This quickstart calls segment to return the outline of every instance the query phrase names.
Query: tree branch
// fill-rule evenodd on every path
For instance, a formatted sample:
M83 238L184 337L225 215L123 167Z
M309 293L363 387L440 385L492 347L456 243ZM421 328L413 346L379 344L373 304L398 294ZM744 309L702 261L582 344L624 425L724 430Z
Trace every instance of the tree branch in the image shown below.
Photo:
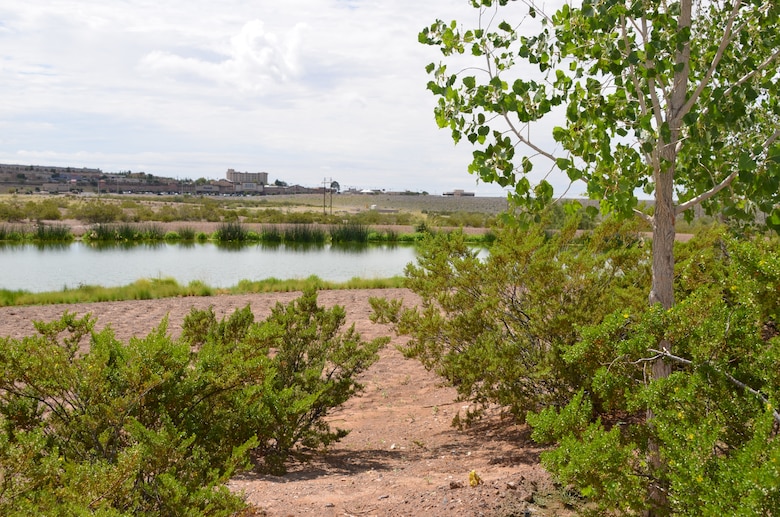
M675 114L675 127L682 117L691 110L705 88L709 83L729 44L732 40L732 27L741 6L741 0L735 0L732 11L727 22L717 51L709 68L694 92L682 108L679 113Z
M767 397L759 391L740 381L728 373L721 371L716 368L709 362L702 363L707 364L712 367L715 371L721 374L733 384L738 387L752 394L761 400L766 406L771 407L771 403ZM667 350L660 351L658 350L650 349L649 351L656 354L655 358L662 357L687 366L695 366L692 361L672 354ZM780 414L777 410L771 409L775 422L780 423Z
M723 98L727 97L732 93L734 89L740 86L768 67L772 62L780 58L780 48L771 55L754 69L752 70L727 88L723 94ZM702 110L701 115L706 115L709 111L709 105Z
M735 170L715 187L688 201L678 206L675 211L676 216L696 205L708 200L727 187L735 180L738 175L739 171ZM765 150L780 138L780 128L775 133L768 138L763 145L764 150Z

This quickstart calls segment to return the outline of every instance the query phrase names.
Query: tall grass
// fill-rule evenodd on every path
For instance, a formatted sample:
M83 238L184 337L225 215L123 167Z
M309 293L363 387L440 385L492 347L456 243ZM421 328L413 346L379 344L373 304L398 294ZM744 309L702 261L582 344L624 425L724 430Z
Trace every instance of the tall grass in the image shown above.
M0 241L19 242L24 241L27 233L23 226L14 226L2 225L0 228Z
M181 240L188 241L194 241L196 237L196 232L194 228L190 227L183 227L178 230L179 237L180 235Z
M218 229L214 232L214 240L220 243L226 243L230 242L232 243L245 242L249 240L249 231L238 222L227 222L219 225Z
M351 242L364 243L368 242L370 230L368 226L357 223L348 223L335 226L330 228L331 241L335 243L346 242Z
M69 227L64 225L46 225L41 223L36 226L36 230L34 235L34 239L39 242L67 242L73 240L74 237Z
M185 286L181 286L174 280L169 278L157 279L142 279L123 287L106 287L86 285L54 292L34 293L21 290L13 291L0 288L0 306L36 305L97 302L149 299L160 299L185 296L209 296L221 294L246 294L272 292L285 292L300 291L308 287L314 287L321 290L399 288L404 286L404 277L399 276L383 279L354 279L344 282L330 282L322 280L315 275L304 279L281 280L273 278L260 281L243 280L236 286L225 289L212 288L199 281L194 281Z
M268 243L281 243L283 239L283 234L277 226L264 226L261 233L261 241Z
M161 279L142 279L126 286L116 287L106 287L91 285L82 285L75 288L66 288L61 291L36 293L21 290L15 291L0 288L0 306L61 304L70 303L81 303L152 299L158 299L185 296L208 296L216 294L220 291L207 286L201 282L195 281L185 286L179 285L174 279L165 278Z
M284 229L283 236L284 242L305 243L324 243L327 237L325 232L321 229L307 224L294 224L296 225L291 225Z
M165 232L161 226L157 224L148 224L141 227L141 232L142 240L153 241L160 241L164 240L165 236Z
M161 241L165 239L165 232L161 226L156 224L149 224L139 225L127 223L119 224L96 224L85 234L84 239L88 241L99 242L132 242L155 241Z

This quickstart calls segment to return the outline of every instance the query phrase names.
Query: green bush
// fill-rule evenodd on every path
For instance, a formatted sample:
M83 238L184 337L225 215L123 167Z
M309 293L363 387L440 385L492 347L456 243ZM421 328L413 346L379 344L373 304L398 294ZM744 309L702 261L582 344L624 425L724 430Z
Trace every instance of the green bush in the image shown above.
M88 201L69 207L68 216L91 224L101 224L110 223L122 220L124 216L124 212L120 206L111 202L95 201Z
M565 483L571 483L598 502L601 510L642 511L648 504L645 496L654 486L666 493L666 512L675 515L772 515L780 506L780 442L777 435L780 428L780 339L778 329L780 278L780 256L777 239L736 240L717 228L680 247L676 275L676 305L666 312L658 306L636 312L620 311L583 330L583 340L565 359L570 365L589 363L599 367L590 382L582 386L582 399L595 408L605 408L585 415L579 427L565 423L572 406L551 408L529 417L537 440L560 444L556 449L543 455L543 462ZM647 383L645 368L651 358L662 357L673 365L673 372L668 378ZM659 447L662 464L649 465L638 452L646 451L651 443ZM609 440L611 457L593 445ZM664 339L672 345L671 351L656 349Z
M509 228L500 231L488 257L481 259L461 231L428 237L420 246L417 263L406 267L406 285L421 297L421 307L406 309L398 314L384 316L396 322L398 332L412 337L402 350L406 356L418 358L425 366L441 375L456 387L461 397L481 405L498 404L505 406L522 421L528 411L538 410L548 405L566 403L592 372L589 368L574 367L563 361L567 350L578 343L578 326L592 322L627 303L640 306L645 302L638 286L649 277L648 251L631 227L610 223L587 237L576 237L576 221L572 221L565 229L550 236L539 226L527 231ZM620 235L625 247L613 246Z
M498 403L532 426L535 441L553 446L542 454L542 463L565 485L579 490L597 515L636 515L651 509L658 515L774 515L780 506L780 301L780 243L763 235L737 238L716 227L688 242L676 244L675 305L671 310L648 306L642 286L648 285L649 251L638 233L609 221L576 238L572 221L559 232L546 233L537 226L525 231L501 229L488 257L478 261L458 234L427 239L417 264L407 267L407 285L423 299L419 309L401 309L398 303L373 299L374 318L394 322L398 331L412 338L402 349L453 384L462 398L480 404ZM673 365L670 377L652 381L651 364L659 357ZM666 341L671 349L658 349Z
M35 322L37 334L23 339L0 338L0 515L232 515L244 505L238 496L230 493L223 483L238 469L247 467L251 453L267 455L267 464L274 472L284 471L284 460L301 446L316 447L343 436L344 430L331 431L323 417L361 388L354 377L372 363L385 340L363 342L353 328L341 331L345 316L342 308L324 309L317 306L315 293L312 289L288 306L277 305L268 320L256 323L248 306L217 322L213 311L193 311L186 319L180 340L168 336L166 320L145 338L133 338L126 344L117 341L110 329L94 332L94 319L65 313L60 320L49 323Z

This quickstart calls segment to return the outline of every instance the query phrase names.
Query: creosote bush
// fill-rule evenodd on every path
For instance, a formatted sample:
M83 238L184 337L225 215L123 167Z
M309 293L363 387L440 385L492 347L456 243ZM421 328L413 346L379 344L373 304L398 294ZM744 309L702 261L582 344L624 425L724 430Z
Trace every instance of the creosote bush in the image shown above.
M541 460L563 485L576 488L588 503L583 508L597 515L636 515L659 506L647 495L657 488L664 492L668 515L775 515L780 505L780 310L780 256L778 242L763 235L734 237L724 228L709 229L687 243L676 243L675 307L647 306L644 289L649 273L649 247L633 229L609 221L578 237L571 222L562 231L547 234L538 227L500 230L489 257L479 261L456 234L427 239L416 264L406 268L407 285L423 299L420 308L402 308L397 301L373 299L374 319L394 322L397 331L412 338L401 350L443 376L464 399L482 405L497 404L531 425L535 441L553 446ZM649 370L657 358L672 364L671 376L652 380ZM662 462L657 466L646 460L651 446L657 446ZM673 352L658 347L664 341L671 343Z
M243 506L241 499L228 491L223 483L237 470L249 467L252 455L264 460L268 470L283 473L286 459L304 447L319 447L343 436L347 431L331 429L323 419L329 411L362 388L353 378L375 360L384 338L365 343L352 327L343 331L344 310L319 308L315 291L310 290L289 305L277 305L267 320L256 322L249 306L218 322L212 310L194 311L184 321L182 336L176 340L167 333L167 320L145 337L119 343L110 328L97 332L93 318L67 313L52 323L35 322L37 334L22 339L0 338L0 514L9 516L38 515L232 515Z
M423 298L420 307L402 310L374 300L375 317L396 321L398 333L410 335L411 339L402 349L405 355L419 359L429 369L436 371L456 387L461 397L481 405L497 403L506 407L522 421L527 412L568 401L577 388L593 372L566 364L563 358L568 349L577 343L579 326L628 303L642 305L639 287L648 276L647 250L640 236L628 226L610 222L587 237L576 237L577 220L562 230L548 235L540 225L526 232L509 228L500 231L488 257L483 259L468 245L462 233L439 234L427 238L420 247L417 264L406 266L406 285Z

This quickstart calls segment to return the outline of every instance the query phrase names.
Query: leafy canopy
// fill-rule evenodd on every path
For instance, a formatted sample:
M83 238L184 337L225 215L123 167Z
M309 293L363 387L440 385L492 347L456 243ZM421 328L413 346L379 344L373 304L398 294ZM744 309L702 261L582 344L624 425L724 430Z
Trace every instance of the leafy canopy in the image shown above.
M578 8L567 3L549 17L529 2L472 0L472 5L479 9L479 26L470 30L438 20L420 33L420 42L439 47L447 61L426 68L433 77L427 87L439 98L435 113L438 126L450 129L456 143L464 138L476 146L469 170L485 181L514 187L513 199L536 210L547 206L555 195L548 174L534 184L530 172L546 158L550 172L562 171L572 184L584 183L586 195L603 201L603 209L628 215L638 206L637 191L657 196L659 188L667 189L662 174L672 175L668 194L678 200L677 214L701 202L711 214L723 210L729 216L752 217L756 208L769 215L768 224L780 230L780 170L778 64L780 53L780 4L763 0L683 2L586 0ZM537 128L553 122L551 141L542 143ZM497 21L504 14L516 21Z

